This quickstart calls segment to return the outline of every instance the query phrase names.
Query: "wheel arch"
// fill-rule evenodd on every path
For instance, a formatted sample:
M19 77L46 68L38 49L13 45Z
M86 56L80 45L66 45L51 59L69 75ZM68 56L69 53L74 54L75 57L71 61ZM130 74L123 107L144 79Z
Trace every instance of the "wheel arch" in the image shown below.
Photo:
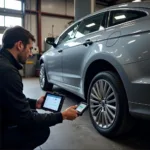
M103 58L97 59L94 60L87 64L87 66L84 71L83 79L84 79L82 84L83 86L83 88L84 98L87 99L87 95L89 86L91 81L96 74L103 71L111 71L117 74L117 75L122 83L123 86L127 97L129 101L128 93L129 87L129 81L126 73L121 65L121 64L112 58L111 58L108 60L109 57L108 56L106 60L104 56Z

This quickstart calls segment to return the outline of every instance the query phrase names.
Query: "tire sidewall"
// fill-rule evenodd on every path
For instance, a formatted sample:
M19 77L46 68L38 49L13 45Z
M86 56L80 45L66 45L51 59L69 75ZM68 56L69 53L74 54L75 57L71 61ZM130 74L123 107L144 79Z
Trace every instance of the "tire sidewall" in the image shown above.
M45 82L42 88L41 83L40 81L40 85L43 90L44 88L45 90L46 82L46 77L44 64L43 62L40 67L40 72L42 68L43 69L44 69ZM40 79L39 78L39 80L40 80Z
M113 123L109 128L105 129L99 127L95 122L93 118L91 113L91 109L89 107L89 112L91 120L94 126L98 131L99 132L104 135L107 136L114 136L116 133L118 129L119 131L119 127L121 124L121 119L123 119L122 117L124 108L123 107L124 96L122 95L124 95L123 90L122 92L120 85L119 87L117 83L118 81L114 75L109 73L110 72L102 72L98 74L93 78L93 79L90 85L90 87L88 93L88 103L90 106L90 96L91 90L93 86L96 82L97 81L101 79L103 79L107 81L111 86L112 87L114 92L115 92L116 100L116 106L117 110L116 111L116 115L115 119Z

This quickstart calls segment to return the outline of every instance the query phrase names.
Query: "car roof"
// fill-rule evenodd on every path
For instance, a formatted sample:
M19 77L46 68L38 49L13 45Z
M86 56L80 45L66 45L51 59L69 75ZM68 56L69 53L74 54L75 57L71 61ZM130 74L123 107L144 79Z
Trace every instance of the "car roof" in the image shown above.
M88 17L95 15L101 12L103 12L114 9L121 8L150 8L150 1L145 1L143 2L136 2L124 3L112 6L105 8L102 9L93 13L82 18L77 21L77 22L85 19Z

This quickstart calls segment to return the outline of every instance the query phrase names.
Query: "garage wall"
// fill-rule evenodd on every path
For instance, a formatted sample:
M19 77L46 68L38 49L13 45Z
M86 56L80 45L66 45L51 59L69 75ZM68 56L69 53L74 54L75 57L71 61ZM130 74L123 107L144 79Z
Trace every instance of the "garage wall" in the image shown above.
M71 20L72 19L68 19L56 17L42 16L41 20L42 22L41 28L42 30L42 51L44 51L45 44L44 43L44 39L48 36L52 34L52 25L54 25L53 32L55 37L59 35L68 25L68 24ZM57 14L72 16L74 16L74 0L41 0L41 11L44 12L52 13ZM31 14L27 13L25 16L25 28L29 30L35 37L37 40L37 25L36 16L35 14ZM26 9L29 10L36 10L36 0L26 0Z
M26 0L26 9L31 10L36 10L36 0Z
M72 0L42 0L42 5L41 9L43 9L40 11L46 12L60 14L74 16L74 1Z
M35 37L36 39L36 44L37 42L37 24L36 15L26 14L25 17L25 28L31 32Z
M95 11L98 11L104 8L106 8L106 6L100 5L97 4L95 7Z
M43 16L42 19L42 48L44 51L44 39L49 36L52 36L52 25L54 26L53 29L53 36L56 37L60 35L60 33L62 33L65 28L66 30L67 25L68 27L68 22L72 21L68 19L57 18L53 17L49 17Z
M53 32L53 36L56 37L61 34L64 29L68 26L68 23L72 20L70 19L60 18L56 17L42 16L42 49L43 51L45 47L44 44L44 39L48 36L52 35L52 25L54 25ZM42 2L41 11L44 12L59 14L63 15L74 16L74 5L73 0L42 0Z
M31 14L27 13L26 15L25 13L25 28L28 30L35 36L36 40L36 45L37 43L37 19L36 14ZM26 0L25 8L28 10L31 10L36 11L36 0Z

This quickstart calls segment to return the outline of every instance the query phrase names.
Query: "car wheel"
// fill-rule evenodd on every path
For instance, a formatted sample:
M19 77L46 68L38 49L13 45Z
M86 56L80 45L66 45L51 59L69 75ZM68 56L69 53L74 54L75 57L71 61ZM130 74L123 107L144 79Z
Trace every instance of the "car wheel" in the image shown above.
M44 63L42 63L40 67L40 71L39 80L41 88L46 91L49 90L51 91L53 87L53 84L49 83L48 82L45 70Z
M90 85L88 93L88 97L89 109L90 117L94 126L97 130L100 133L105 136L110 137L114 137L119 135L128 130L131 126L131 120L128 110L128 103L124 89L122 84L119 78L115 73L107 71L108 72L102 72L96 75L93 79Z

